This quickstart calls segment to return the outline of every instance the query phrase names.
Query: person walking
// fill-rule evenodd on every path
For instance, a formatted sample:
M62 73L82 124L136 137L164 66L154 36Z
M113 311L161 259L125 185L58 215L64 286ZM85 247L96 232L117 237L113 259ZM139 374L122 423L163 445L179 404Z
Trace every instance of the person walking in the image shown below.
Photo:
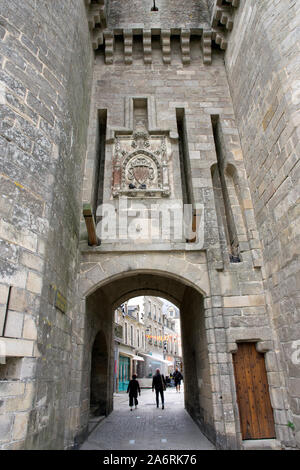
M174 380L176 389L176 392L180 392L180 389L181 381L183 378L183 377L180 371L179 371L177 367L173 375Z
M132 412L133 406L134 405L135 405L135 409L137 409L138 402L137 398L138 394L141 395L141 391L140 389L139 382L135 379L137 379L137 377L134 373L128 385L127 392L128 394L129 392L129 403L130 409Z
M156 396L156 400L157 408L159 408L159 395L161 396L162 408L163 410L164 408L164 392L166 389L166 384L165 379L163 374L160 374L160 370L156 368L156 373L153 377L152 384L152 391L153 393L155 388Z

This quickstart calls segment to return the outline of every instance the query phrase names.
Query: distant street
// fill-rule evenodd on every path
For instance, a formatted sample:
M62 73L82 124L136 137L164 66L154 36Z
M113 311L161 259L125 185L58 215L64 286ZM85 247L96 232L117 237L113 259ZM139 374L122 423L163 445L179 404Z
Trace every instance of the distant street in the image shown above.
M81 447L82 450L213 450L214 446L201 432L184 408L184 392L178 393L172 388L165 391L165 409L157 409L155 399L155 393L147 389L143 389L139 402L138 408L131 411L128 405L128 396L125 392L114 397L114 411L93 430L87 440Z

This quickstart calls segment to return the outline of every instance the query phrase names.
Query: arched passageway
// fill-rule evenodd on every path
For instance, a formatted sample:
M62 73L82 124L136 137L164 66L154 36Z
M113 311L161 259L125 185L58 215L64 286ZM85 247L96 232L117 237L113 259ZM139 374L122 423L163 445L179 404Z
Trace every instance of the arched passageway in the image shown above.
M94 344L90 368L87 372L87 377L92 377L89 387L91 388L91 398L95 396L101 396L101 408L106 414L112 412L113 402L113 369L114 365L113 344L113 311L121 303L133 297L147 295L162 297L174 303L180 310L181 315L182 347L184 360L185 382L185 407L189 413L202 430L211 440L215 441L215 431L213 411L211 377L205 325L204 304L205 293L182 277L162 272L150 272L146 270L135 272L127 272L104 281L89 294L86 300L86 319L87 323L86 334L86 351L91 351L92 344ZM100 346L102 340L102 345L107 343L107 370L105 369L102 355L103 351ZM93 360L98 357L102 365L96 365ZM99 367L101 380L98 384L97 373ZM105 376L107 380L104 388L104 381ZM96 335L100 330L102 335ZM94 389L99 386L99 392Z

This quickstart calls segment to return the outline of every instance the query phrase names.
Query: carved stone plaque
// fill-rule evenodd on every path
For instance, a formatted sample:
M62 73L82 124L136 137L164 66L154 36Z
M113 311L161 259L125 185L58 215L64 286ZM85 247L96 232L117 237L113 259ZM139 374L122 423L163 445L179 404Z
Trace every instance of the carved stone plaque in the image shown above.
M140 124L131 135L117 135L115 142L113 168L113 176L112 193L114 197L125 195L129 197L156 197L169 196L170 192L168 163L170 150L170 146L166 135L150 135L141 122Z

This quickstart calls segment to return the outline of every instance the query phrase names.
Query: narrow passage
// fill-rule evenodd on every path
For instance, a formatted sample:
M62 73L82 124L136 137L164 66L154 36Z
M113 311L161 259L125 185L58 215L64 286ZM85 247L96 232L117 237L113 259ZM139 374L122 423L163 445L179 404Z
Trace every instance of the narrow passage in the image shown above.
M138 399L139 403L138 408L130 411L127 394L119 394L114 397L114 411L95 428L81 447L81 450L211 450L215 449L214 445L204 436L184 408L184 392L178 393L172 388L165 391L165 409L157 408L155 401L155 393L148 389L142 389L141 395Z

